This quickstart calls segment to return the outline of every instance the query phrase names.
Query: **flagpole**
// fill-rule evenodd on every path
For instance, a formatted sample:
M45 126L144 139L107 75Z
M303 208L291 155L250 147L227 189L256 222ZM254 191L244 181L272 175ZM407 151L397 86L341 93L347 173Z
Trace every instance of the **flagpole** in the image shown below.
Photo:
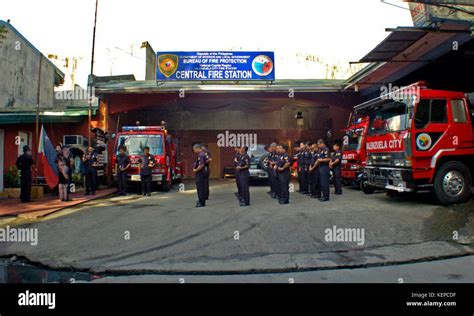
M95 7L94 27L93 28L93 39L92 46L91 59L90 76L88 81L89 91L89 100L88 121L88 147L92 146L91 132L92 124L92 95L93 77L94 62L95 46L96 30L97 18L98 0L96 0Z
M40 52L39 63L38 84L37 88L36 105L36 121L35 144L36 149L35 152L35 162L34 160L35 166L35 184L38 184L38 176L37 171L38 157L39 133L39 126L40 100L41 84L41 80L42 64L43 56Z

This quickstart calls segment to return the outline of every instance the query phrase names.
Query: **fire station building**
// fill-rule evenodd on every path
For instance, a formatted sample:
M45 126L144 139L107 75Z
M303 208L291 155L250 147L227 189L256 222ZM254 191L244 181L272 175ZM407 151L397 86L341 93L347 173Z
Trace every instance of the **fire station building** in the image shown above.
M105 128L112 134L120 131L122 126L137 125L159 125L161 121L166 121L167 128L177 139L180 152L178 158L184 163L184 176L192 176L192 165L194 158L192 147L194 142L206 143L212 154L213 158L211 174L215 177L222 177L224 168L232 165L234 151L232 147L218 146L218 139L231 134L255 134L257 144L268 144L274 141L287 144L291 149L295 140L316 141L319 137L331 140L342 137L342 130L346 125L349 114L354 106L363 100L352 90L344 90L344 82L336 80L292 80L220 82L182 81L161 81L151 80L100 84L96 84L96 94L100 99L100 113L107 115L102 121ZM109 150L113 150L113 142L109 142Z

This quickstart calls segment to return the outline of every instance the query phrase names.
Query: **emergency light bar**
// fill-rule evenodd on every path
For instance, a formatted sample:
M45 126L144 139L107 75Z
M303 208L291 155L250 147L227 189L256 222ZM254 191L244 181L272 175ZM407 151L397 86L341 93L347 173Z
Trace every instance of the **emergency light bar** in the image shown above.
M164 127L160 126L123 126L122 129L122 131L164 131L165 129Z

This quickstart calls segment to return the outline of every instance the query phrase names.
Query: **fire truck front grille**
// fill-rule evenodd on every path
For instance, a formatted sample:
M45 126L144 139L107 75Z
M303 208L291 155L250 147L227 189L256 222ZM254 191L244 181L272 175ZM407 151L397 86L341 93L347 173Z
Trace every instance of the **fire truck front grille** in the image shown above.
M369 158L373 165L380 166L393 166L393 161L396 159L404 159L405 155L403 152L398 152L396 153L373 153L369 154L368 158Z
M389 184L389 179L388 174L386 170L374 169L373 170L369 170L368 173L369 182L376 186L380 187L384 187Z

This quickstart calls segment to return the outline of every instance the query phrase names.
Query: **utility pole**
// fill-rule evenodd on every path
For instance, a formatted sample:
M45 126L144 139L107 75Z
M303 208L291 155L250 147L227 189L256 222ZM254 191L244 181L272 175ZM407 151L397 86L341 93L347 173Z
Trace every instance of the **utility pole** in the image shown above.
M91 57L91 64L89 80L88 85L88 96L89 100L88 119L88 146L92 146L92 138L91 134L92 122L92 110L93 94L92 96L93 88L93 74L94 64L95 44L96 30L97 18L98 0L96 0L95 7L95 12L93 32L93 37Z
M37 167L38 161L38 156L39 136L40 138L39 131L39 124L40 108L41 86L42 63L43 59L43 56L40 52L39 57L38 82L37 88L36 103L36 108L35 141L35 182L37 185L38 181Z

